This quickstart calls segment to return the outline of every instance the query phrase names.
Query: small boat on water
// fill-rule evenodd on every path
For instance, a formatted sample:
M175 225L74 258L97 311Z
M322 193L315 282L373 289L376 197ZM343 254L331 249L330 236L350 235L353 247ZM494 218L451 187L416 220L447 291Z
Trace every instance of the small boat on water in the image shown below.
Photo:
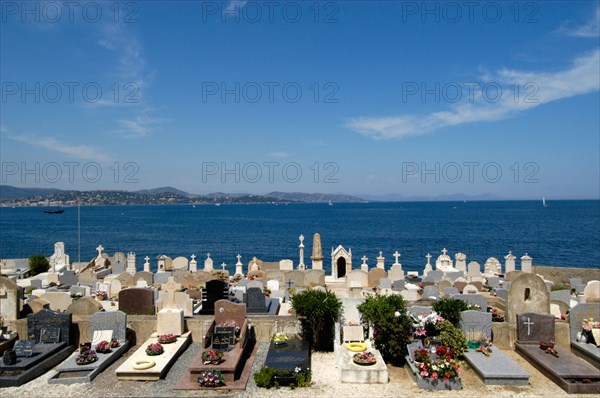
M331 200L329 200L328 203L329 206L333 206L333 204Z
M44 210L44 213L49 214L60 214L64 213L64 210L62 209L57 209L53 210Z
M546 203L546 200L544 196L542 199L542 203L544 208L548 207Z

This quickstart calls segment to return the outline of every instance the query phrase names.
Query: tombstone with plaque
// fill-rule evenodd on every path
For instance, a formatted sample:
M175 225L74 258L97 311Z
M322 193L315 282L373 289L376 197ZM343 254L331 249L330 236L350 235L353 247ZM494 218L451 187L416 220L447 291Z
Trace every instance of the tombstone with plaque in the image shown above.
M71 343L70 329L71 325L71 313L60 313L47 309L43 309L35 314L29 314L27 322L29 339L16 341L13 348L14 356L14 362L10 357L0 365L0 387L19 386L40 376L68 357L75 348Z

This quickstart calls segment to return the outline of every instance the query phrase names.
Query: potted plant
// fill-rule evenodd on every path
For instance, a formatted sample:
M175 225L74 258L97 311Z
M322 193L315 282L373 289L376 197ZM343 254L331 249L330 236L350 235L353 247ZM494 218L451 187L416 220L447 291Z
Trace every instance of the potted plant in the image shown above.
M202 355L203 364L212 364L217 365L221 363L222 361L223 353L224 352L216 350L210 349L208 350L203 352Z
M159 343L153 343L148 345L145 351L147 355L152 356L161 355L164 351L164 350L163 346Z

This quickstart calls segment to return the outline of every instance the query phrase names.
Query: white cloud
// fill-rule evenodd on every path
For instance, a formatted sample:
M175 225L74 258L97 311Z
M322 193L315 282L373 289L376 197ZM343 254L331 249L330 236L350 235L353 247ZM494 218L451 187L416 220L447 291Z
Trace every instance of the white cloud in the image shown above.
M528 72L506 69L502 69L494 76L487 76L488 82L482 82L478 92L483 95L476 95L473 100L463 101L451 106L451 110L435 112L425 115L403 115L387 117L357 117L346 120L345 127L375 139L388 139L430 133L446 127L456 126L469 123L502 120L529 109L558 100L598 91L600 90L600 77L598 73L600 66L600 50L597 49L574 60L570 69L557 72ZM489 94L485 97L481 88L487 83L502 86L502 95L495 103L489 100L496 94ZM515 97L515 91L510 88L515 82L519 83L519 96ZM462 99L468 99L468 95L463 95Z
M30 134L20 134L10 131L4 127L0 127L3 136L12 140L21 142L48 150L52 152L60 153L75 158L103 163L107 163L111 161L111 158L99 148L88 145L73 145L56 139L51 137L42 137Z
M600 6L598 6L591 16L589 20L585 24L581 25L575 25L572 21L568 21L562 24L555 32L562 35L577 37L589 38L593 38L600 37Z
M117 120L119 128L113 132L128 138L133 138L144 137L162 122L165 120L151 117L149 114L156 111L154 108L146 107L130 117Z

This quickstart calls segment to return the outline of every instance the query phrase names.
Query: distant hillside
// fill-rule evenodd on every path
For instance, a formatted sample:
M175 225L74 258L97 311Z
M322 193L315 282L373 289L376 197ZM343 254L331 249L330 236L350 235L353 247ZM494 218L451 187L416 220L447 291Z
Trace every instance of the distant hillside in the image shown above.
M168 187L163 187L151 189L147 189L135 191L133 192L140 194L149 195L162 194L167 193L190 197L193 196L199 196L197 195L188 193L184 191L177 189L173 187L167 186Z
M38 196L47 196L61 192L63 190L52 188L20 188L12 186L6 185L0 185L0 200L15 199L31 197Z
M354 196L343 194L335 194L313 193L308 193L294 192L290 193L282 192L270 192L272 193L265 194L265 196L282 200L297 201L308 203L319 203L331 201L334 202L345 202L349 203L354 202L365 202L365 199Z

